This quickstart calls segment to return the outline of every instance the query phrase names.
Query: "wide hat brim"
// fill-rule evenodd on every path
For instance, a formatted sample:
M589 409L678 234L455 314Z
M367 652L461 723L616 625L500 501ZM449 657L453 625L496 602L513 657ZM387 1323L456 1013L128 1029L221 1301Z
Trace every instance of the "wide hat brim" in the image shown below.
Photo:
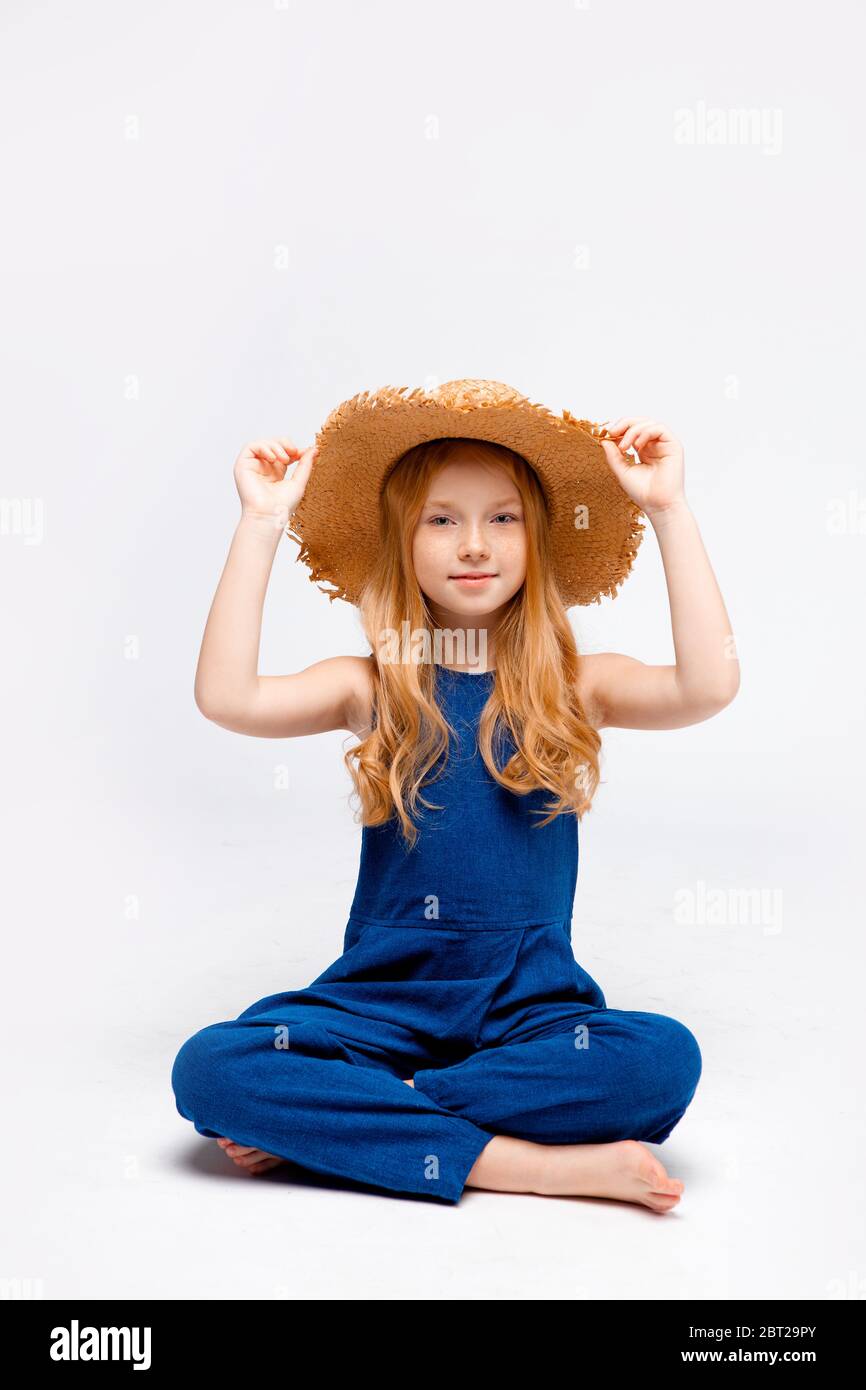
M500 382L459 379L431 389L386 386L373 392L363 392L339 405L327 418L316 436L317 453L304 495L286 531L300 543L297 560L310 568L310 578L330 599L341 598L356 605L379 556L379 495L387 474L405 451L420 443L451 435L501 443L522 456L536 470L548 504L553 565L564 607L599 602L603 596L614 596L631 569L643 534L642 512L618 483L599 441L608 436L604 428L563 411L560 417Z

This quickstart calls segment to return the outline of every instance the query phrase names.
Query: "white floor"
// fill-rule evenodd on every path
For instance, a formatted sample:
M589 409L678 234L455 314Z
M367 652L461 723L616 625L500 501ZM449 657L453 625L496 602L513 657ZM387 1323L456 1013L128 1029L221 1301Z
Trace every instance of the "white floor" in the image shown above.
M86 855L71 796L59 816L70 830L41 865L17 864L32 879L32 921L13 936L21 968L6 975L4 1012L7 1083L2 1278L36 1287L45 1298L625 1299L863 1297L866 1254L863 1226L862 946L845 944L861 906L851 899L854 841L778 811L771 834L746 810L735 837L700 807L679 827L606 803L593 827L586 819L574 927L575 954L603 986L610 1006L667 1012L687 1022L701 1043L705 1068L694 1102L658 1156L687 1186L678 1210L663 1217L617 1202L466 1192L458 1206L356 1190L276 1171L258 1178L242 1173L177 1114L169 1084L172 1060L183 1039L205 1023L234 1016L263 994L309 982L338 953L357 860L356 829L338 806L333 838L316 830L323 807L313 797L311 818L290 816L291 832L275 829L271 798L245 837L226 838L222 806L209 824L188 816L186 790L179 784L156 825L105 815ZM737 924L678 923L672 910L676 890L699 883L783 889L784 917ZM88 815L99 802L88 788Z

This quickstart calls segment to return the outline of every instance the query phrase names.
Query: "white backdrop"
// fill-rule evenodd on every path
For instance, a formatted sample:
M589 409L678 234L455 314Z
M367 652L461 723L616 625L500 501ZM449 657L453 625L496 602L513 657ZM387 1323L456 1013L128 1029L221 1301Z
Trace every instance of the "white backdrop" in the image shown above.
M631 1298L866 1297L863 1215L863 591L866 491L857 421L864 367L862 12L855 3L565 3L233 3L30 5L6 1L2 37L2 354L4 702L4 1228L0 1277L45 1297ZM502 379L543 404L597 420L639 413L663 419L685 443L686 489L734 626L743 675L738 699L714 720L679 732L605 731L601 791L583 826L573 948L614 1006L673 1013L699 1037L705 1065L696 1100L658 1155L687 1188L678 1210L663 1220L622 1204L469 1193L453 1208L241 1174L174 1111L170 1064L186 1036L274 991L305 985L339 954L360 848L341 756L351 734L272 742L232 735L203 719L193 701L193 676L206 617L239 512L231 465L244 441L278 432L308 445L330 408L360 390L465 377ZM274 675L365 646L355 610L318 592L283 538L266 601L260 671ZM673 661L664 572L649 523L637 562L618 599L570 613L581 648ZM722 920L682 920L675 907L683 891L721 893ZM764 910L738 921L734 906L746 889L764 895Z

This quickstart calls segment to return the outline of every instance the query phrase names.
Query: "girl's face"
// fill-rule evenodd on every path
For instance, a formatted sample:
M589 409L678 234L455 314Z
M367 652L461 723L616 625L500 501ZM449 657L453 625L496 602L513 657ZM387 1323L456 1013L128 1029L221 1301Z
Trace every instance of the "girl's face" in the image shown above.
M439 627L474 627L477 621L490 619L512 598L524 581L526 573L526 534L524 512L519 492L508 474L498 466L461 459L457 454L434 476L414 533L412 554L416 577ZM459 578L471 574L488 576L477 580Z

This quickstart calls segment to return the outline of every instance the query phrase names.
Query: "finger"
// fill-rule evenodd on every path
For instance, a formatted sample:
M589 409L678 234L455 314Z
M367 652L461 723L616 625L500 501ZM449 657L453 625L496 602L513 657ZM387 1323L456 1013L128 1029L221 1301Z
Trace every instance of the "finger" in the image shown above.
M643 430L638 433L634 440L634 446L638 451L651 441L663 439L664 435L662 430L654 428L647 430Z
M277 482L282 481L290 464L291 460L284 456L278 451L278 447L265 444L261 444L256 447L253 456L259 466L260 474L270 480Z
M648 426L649 422L641 421L630 426L622 437L619 444L620 449L626 451L634 445L636 439ZM652 428L651 423L648 428Z
M665 442L670 442L674 439L671 432L662 422L654 421L644 427L647 429L651 429L653 437Z
M638 449L653 440L662 441L669 440L670 436L660 422L654 421L647 421L641 426L635 426L633 444Z
M280 458L290 461L296 461L302 457L304 450L300 449L287 437L277 437L268 442L275 448Z
M601 441L608 461L616 473L624 472L630 465L624 458L620 450L621 446L612 441Z
M645 423L648 417L619 417L612 422L605 422L604 426L607 430L609 434L618 435L622 433L630 426L636 424Z
M309 478L313 463L318 452L316 446L310 446L301 457L292 476L292 481L301 483L305 485Z
M282 441L278 438L266 438L255 441L250 447L257 456L272 462L281 461L284 457L284 447Z
M232 1144L225 1150L232 1158L238 1158L256 1152L254 1147Z

